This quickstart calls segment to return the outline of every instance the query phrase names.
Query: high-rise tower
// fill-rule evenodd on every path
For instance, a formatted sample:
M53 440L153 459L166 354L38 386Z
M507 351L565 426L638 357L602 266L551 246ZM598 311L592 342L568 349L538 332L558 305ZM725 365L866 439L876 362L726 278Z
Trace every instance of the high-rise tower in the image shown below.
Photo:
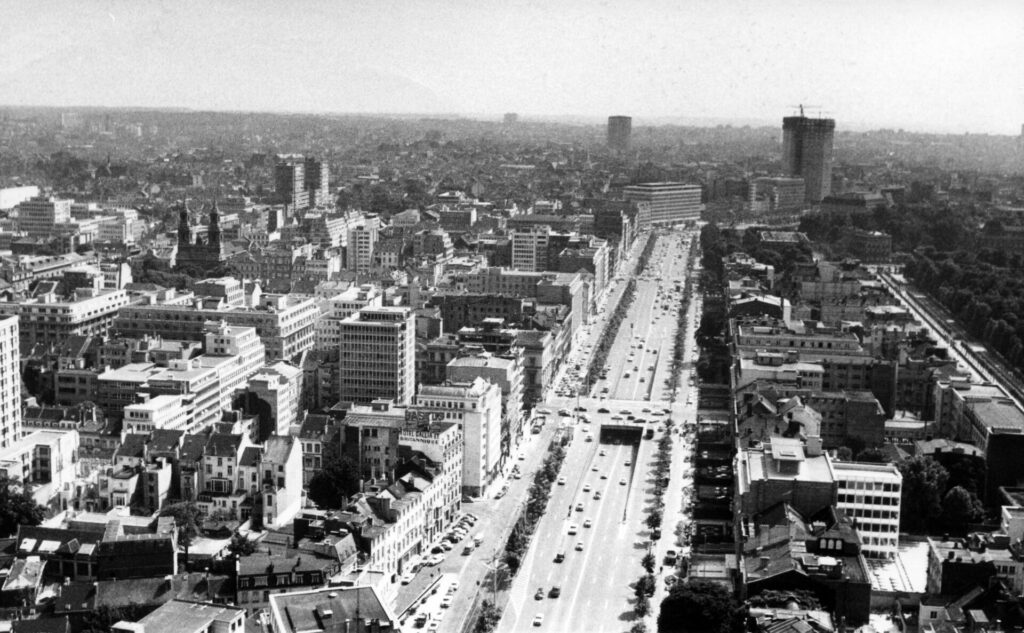
M803 177L805 184L805 202L818 203L831 192L831 177L833 142L835 119L815 118L804 117L802 107L800 116L784 117L783 122L783 167L787 175Z
M607 144L610 149L622 151L626 151L630 148L632 119L628 116L611 116L608 118L607 131Z

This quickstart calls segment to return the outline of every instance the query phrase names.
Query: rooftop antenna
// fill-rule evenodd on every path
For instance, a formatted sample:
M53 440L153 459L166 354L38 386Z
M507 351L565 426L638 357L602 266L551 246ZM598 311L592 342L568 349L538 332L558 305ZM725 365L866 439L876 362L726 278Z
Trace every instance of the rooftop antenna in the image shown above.
M809 105L800 104L796 105L789 105L790 108L798 109L800 118L805 116L804 110L806 106L807 109L817 108L819 111L822 106L816 105Z

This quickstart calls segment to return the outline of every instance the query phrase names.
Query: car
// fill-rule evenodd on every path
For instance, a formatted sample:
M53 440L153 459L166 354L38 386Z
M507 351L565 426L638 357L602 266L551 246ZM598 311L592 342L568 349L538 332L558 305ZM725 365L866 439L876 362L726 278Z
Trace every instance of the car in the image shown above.
M607 480L607 474L602 474L600 477L600 479L605 480Z
M578 512L582 512L584 508L583 503L577 503L576 507L576 511Z
M606 454L606 450L604 449L600 449L599 454L601 456L605 456Z
M611 412L606 408L604 408L602 407L597 410L598 413L606 414ZM606 391L609 389L605 388L605 392Z
M565 557L565 553L563 552L558 552L555 557L555 561L556 563L560 563L564 561Z
M585 407L581 406L577 406L574 410L578 412L586 412L587 410Z
M545 408L540 408L536 409L537 413L545 415L549 415L551 412L549 409Z
M526 457L525 453L520 452L518 455L518 459L519 461L523 461L527 458Z
M576 551L583 551L584 547L583 543L582 541L578 541L575 546Z
M642 413L651 413L651 409L646 407L642 409Z
M594 465L591 470L594 472L597 472L599 470L597 465Z
M631 411L629 410L624 409L619 411L619 413L623 415L631 415Z
M619 484L622 485L626 485L627 483L626 479L625 478L621 478Z
M434 554L428 558L425 562L426 565L433 566L439 565L443 562L445 558L444 554Z
M593 435L589 434L588 433L585 437L585 442L593 442L594 440Z
M566 409L560 409L558 413L559 415L564 417L569 416L572 414Z
M583 492L590 492L591 488L592 487L588 484L585 484L583 487Z
M568 529L568 534L570 535L574 535L578 533L578 525L574 523L571 523Z
M590 519L586 519L583 524L583 528L588 528L592 527L592 520Z
M646 378L644 377L640 377L639 381L640 383L644 383L646 382Z
M611 416L611 418L612 421L621 421L623 420L622 416L616 415Z
M560 485L564 486L566 483L566 479L564 476L560 476L557 481L558 485Z
M447 592L449 595L454 594L459 588L460 584L458 580L453 580L448 587Z
M437 619L433 619L427 626L427 632L434 632L439 631L441 622Z
M630 379L630 374L631 373L627 372L623 374L623 377L628 379L629 377Z
M415 574L411 572L408 572L401 576L401 584L404 585L410 584L415 578Z
M441 608L446 609L451 607L454 601L453 596L445 596L442 600L440 604Z
M560 595L561 591L559 586L555 586L550 590L549 595L550 598L556 598L560 597Z
M631 466L631 460L627 459L626 461L625 459L624 465L627 467Z
M540 600L544 598L545 593L542 587L539 587L535 593L535 600Z
M543 624L544 619L544 615L542 614L537 614L533 620L533 626L538 627L542 626Z

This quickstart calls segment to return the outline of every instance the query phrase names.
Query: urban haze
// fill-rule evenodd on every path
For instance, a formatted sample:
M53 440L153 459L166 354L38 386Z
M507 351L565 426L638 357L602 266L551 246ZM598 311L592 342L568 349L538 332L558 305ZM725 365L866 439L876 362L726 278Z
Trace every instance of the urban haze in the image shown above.
M1024 630L1024 86L1024 5L1017 2L602 1L158 2L42 0L3 7L0 43L0 631L79 633L850 633L1008 633Z

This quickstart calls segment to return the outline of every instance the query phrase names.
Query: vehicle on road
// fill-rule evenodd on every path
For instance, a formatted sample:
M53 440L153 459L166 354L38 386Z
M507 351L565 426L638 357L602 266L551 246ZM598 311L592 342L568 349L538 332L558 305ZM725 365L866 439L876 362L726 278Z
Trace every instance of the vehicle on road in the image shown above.
M619 484L622 485L626 485L627 482L625 478L621 478Z
M606 414L611 412L606 408L602 408L604 407L600 408L596 412ZM605 388L605 391L607 391L607 388Z
M576 551L583 551L584 547L583 543L582 541L578 541L575 547Z
M560 595L561 591L559 586L555 586L550 590L549 595L550 598L556 598L560 597Z
M599 490L597 491L596 491L593 498L595 499L593 500L601 500L602 496L601 491Z
M583 503L577 503L576 507L576 511L578 512L582 512L584 509Z
M533 626L538 627L542 626L544 618L544 614L537 614L533 620Z
M677 562L677 553L674 549L670 549L666 551L664 559L666 565L670 566L674 566Z
M568 530L568 534L571 535L576 535L578 532L578 528L577 524L574 523L569 526Z
M560 476L557 481L558 485L563 485L563 487L566 483L566 479L564 476Z
M408 572L401 577L401 584L406 585L411 583L415 577L415 574Z
M556 563L560 563L564 561L565 557L565 553L563 552L558 552L555 557L555 561Z
M440 604L441 608L445 609L450 608L454 601L453 596L445 596L442 600Z
M590 519L586 519L583 524L583 528L588 528L592 527L592 520Z
M545 593L542 587L539 587L535 593L535 600L540 600L544 598Z

